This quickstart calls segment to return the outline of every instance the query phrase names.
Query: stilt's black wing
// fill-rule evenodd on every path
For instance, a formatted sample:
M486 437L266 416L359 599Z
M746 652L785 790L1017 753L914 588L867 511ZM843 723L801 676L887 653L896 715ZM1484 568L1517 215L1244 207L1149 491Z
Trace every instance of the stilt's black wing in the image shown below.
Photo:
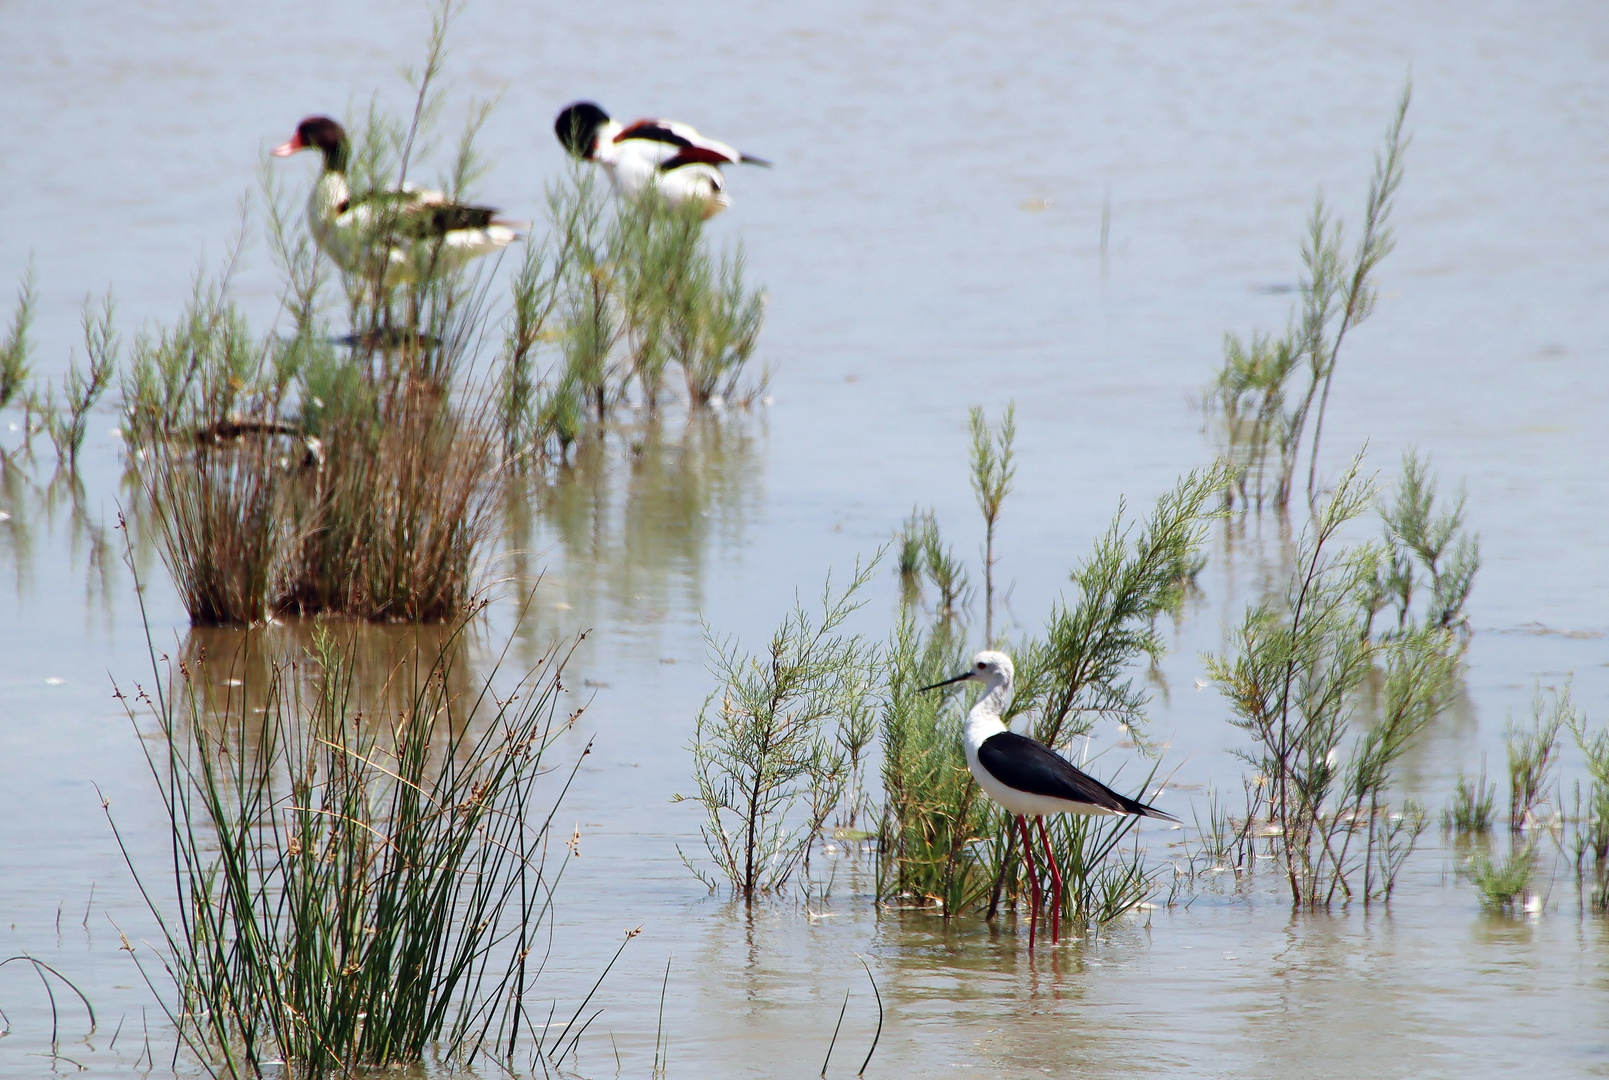
M1116 813L1176 820L1171 815L1116 792L1079 770L1059 755L1037 741L1007 730L990 737L981 744L978 751L979 763L992 775L1009 787L1032 794L1091 805Z

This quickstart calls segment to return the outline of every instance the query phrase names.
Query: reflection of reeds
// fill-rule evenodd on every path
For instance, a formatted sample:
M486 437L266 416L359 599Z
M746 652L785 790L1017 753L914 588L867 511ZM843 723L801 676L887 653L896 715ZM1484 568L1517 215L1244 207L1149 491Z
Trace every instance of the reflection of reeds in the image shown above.
M557 710L566 650L550 650L506 699L489 693L494 671L460 695L456 640L463 627L395 671L406 685L369 690L357 680L356 645L316 631L309 653L229 670L267 682L219 696L203 650L177 662L169 689L124 704L150 709L166 740L143 744L174 828L171 872L130 864L161 927L178 996L170 1015L186 1045L226 1076L255 1076L278 1058L297 1076L345 1075L360 1067L418 1062L432 1046L448 1057L469 1060L482 1053L505 1060L535 1032L525 1011L534 976L528 959L549 913L557 877L544 867L549 825L568 782L562 775L544 784L548 748L573 720ZM165 896L159 884L170 873L179 895Z

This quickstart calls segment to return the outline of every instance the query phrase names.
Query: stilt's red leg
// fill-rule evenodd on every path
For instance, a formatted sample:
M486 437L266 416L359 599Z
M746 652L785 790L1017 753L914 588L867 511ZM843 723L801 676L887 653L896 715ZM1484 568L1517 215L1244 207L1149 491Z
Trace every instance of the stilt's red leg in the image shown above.
M1052 883L1052 902L1051 913L1053 946L1059 942L1059 917L1062 906L1063 894L1063 884L1045 824L1044 817L1040 816L1037 820Z
M1031 833L1024 817L1019 815L1016 820L1023 847L1023 853L1028 879L1030 884L1032 903L1030 917L1029 953L1033 953L1037 921L1041 903L1041 894L1032 854L1033 848Z

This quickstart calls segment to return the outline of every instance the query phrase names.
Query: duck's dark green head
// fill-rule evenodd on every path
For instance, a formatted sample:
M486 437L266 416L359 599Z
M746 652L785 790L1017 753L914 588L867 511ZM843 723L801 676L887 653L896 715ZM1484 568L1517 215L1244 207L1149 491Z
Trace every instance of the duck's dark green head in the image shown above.
M327 116L313 116L305 119L299 124L292 139L271 151L274 156L285 157L305 149L315 149L323 154L325 171L346 172L349 147L348 137L342 125Z

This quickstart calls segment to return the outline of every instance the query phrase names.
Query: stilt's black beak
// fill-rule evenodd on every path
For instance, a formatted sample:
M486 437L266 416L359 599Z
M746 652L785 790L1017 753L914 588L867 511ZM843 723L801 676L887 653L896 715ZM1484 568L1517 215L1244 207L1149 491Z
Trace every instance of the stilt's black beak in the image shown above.
M970 678L973 673L969 670L954 677L925 687L919 688L917 692L924 692L950 685Z

